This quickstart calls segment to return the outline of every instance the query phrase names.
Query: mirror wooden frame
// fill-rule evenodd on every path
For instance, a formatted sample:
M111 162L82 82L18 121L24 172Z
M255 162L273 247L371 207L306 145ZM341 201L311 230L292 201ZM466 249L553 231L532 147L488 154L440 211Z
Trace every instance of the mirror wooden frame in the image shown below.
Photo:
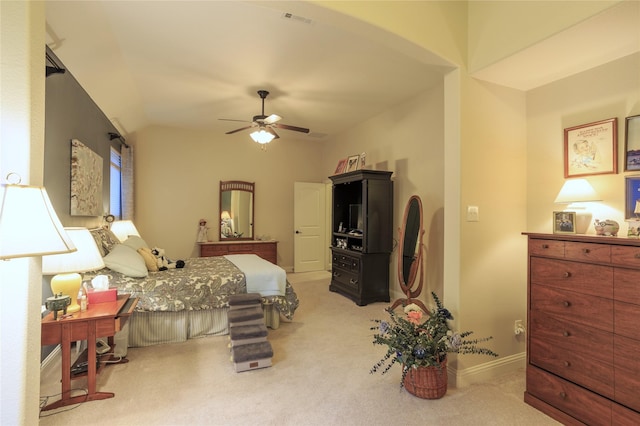
M219 213L218 218L219 230L218 234L220 241L245 240L254 240L255 231L254 226L255 194L255 183L242 181L220 181L219 200ZM223 208L223 193L227 191L241 191L251 193L251 208L248 214L249 227L250 227L249 235L237 237L233 236L223 236L223 224L222 215L225 210Z
M422 301L417 298L421 293L424 284L423 239L424 232L423 225L423 210L421 200L419 196L415 195L410 197L405 208L403 221L401 226L398 231L399 236L397 268L398 276L398 280L403 293L407 297L398 299L391 305L391 309L394 309L400 305L405 306L413 303L419 306L424 312L428 312L428 310ZM410 211L414 202L417 204L419 219L418 229L416 231L416 243L412 256L414 259L409 269L408 278L404 275L405 239L407 232L407 224ZM413 288L419 271L419 279L417 287Z

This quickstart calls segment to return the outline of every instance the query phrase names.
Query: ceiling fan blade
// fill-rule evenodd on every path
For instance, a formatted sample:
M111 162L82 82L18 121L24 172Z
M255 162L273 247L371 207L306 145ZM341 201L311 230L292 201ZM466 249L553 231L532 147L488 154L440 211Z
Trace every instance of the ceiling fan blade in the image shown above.
M276 114L271 114L271 115L265 118L264 121L265 124L272 124L282 119L281 118L281 117Z
M238 132L244 130L254 127L252 124L251 126L247 126L234 130L224 133L226 134L233 134Z
M276 123L272 125L278 128L295 131L306 133L309 133L310 130L306 128L299 127L283 124Z
M218 120L222 121L226 121L243 122L249 122L251 121L243 120L235 119L231 119L219 118Z
M278 139L279 137L279 136L271 126L265 126L263 129L269 133L272 133L270 134L274 135L274 139Z

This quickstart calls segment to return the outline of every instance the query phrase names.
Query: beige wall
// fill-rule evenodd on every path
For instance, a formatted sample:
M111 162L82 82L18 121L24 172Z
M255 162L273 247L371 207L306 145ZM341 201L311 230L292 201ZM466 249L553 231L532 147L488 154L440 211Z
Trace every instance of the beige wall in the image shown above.
M264 152L244 131L233 135L223 135L206 131L161 127L152 127L139 132L135 139L135 177L136 205L135 222L148 244L166 249L168 257L173 260L182 259L199 255L196 242L199 221L202 217L208 221L210 240L218 241L219 195L219 181L224 180L241 180L255 182L255 205L254 232L257 237L269 236L278 241L278 264L289 271L293 266L293 182L322 182L331 172L322 168L322 142L285 138L274 140Z
M616 117L618 122L618 174L590 176L586 178L602 198L601 202L590 204L594 219L613 219L620 223L622 232L626 232L627 227L624 223L624 213L625 177L634 173L624 172L624 117L640 114L640 54L636 54L528 92L527 97L527 137L528 141L527 162L528 175L527 194L527 230L534 232L552 232L552 211L563 210L566 206L553 203L564 182L563 132L565 128ZM595 233L592 223L587 232Z
M44 139L44 100L45 96L44 73L45 46L44 35L44 4L40 2L4 2L0 3L0 64L0 180L4 185L7 174L13 172L20 175L22 184L42 186L43 181ZM0 425L33 425L38 423L38 414L40 371L40 345L41 257L8 260L0 262L0 299L3 303L0 313L0 396Z

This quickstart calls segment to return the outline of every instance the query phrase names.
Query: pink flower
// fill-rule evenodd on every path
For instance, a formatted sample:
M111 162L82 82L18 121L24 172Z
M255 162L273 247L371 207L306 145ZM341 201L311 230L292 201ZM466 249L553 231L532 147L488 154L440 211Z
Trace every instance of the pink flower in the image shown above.
M412 323L417 325L419 324L421 319L422 319L423 313L420 311L411 311L407 313L408 321Z

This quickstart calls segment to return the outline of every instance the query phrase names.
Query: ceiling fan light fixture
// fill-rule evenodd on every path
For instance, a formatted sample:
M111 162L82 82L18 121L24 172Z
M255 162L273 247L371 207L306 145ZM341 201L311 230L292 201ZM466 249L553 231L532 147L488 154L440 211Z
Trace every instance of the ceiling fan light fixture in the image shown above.
M270 143L274 138L276 136L262 128L260 129L255 131L250 134L251 138L256 142L260 144L265 144Z

